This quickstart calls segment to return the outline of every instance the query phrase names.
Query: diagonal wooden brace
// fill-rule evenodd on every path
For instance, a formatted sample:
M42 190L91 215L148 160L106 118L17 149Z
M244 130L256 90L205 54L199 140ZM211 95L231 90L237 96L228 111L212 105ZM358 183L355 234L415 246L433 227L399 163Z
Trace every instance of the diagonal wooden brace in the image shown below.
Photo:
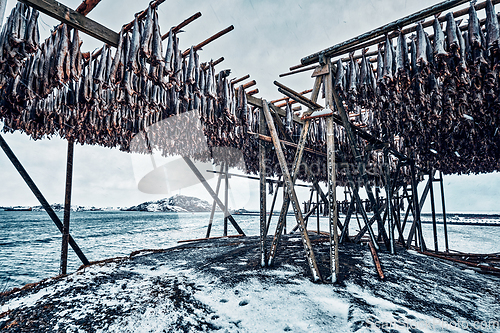
M294 183L289 171L286 161L274 124L273 119L266 101L264 99L263 104L263 110L273 142L283 175L286 190L291 202L296 218L300 224L299 228L302 235L302 239L308 263L315 282L321 280L321 276L317 264L310 240L305 227L304 221L298 200L294 188Z

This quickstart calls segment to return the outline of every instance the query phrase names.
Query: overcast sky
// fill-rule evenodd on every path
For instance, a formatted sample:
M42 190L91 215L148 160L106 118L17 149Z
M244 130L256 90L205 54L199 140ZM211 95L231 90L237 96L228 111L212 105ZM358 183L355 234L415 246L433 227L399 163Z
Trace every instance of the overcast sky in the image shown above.
M298 91L310 89L313 84L310 74L306 73L280 79L279 74L288 71L289 67L298 64L303 57L434 4L440 1L374 0L331 1L307 0L269 1L247 0L242 1L226 0L196 0L190 1L168 0L159 7L160 26L164 32L200 10L203 16L185 28L185 32L179 35L181 48L185 49L234 24L234 31L206 47L200 53L201 62L224 56L225 60L217 69L231 68L233 78L248 74L257 81L260 92L258 96L271 100L281 97L272 81L278 80ZM122 153L115 149L76 145L75 150L73 196L72 203L77 205L112 206L129 206L150 200L156 200L178 193L195 196L208 200L209 196L200 185L157 194L142 193L138 188L138 182L153 169L150 157ZM25 135L17 134L2 134L49 202L63 202L67 143L57 138L47 139L35 142ZM500 175L495 173L481 176L445 176L445 186L447 210L454 212L500 212ZM37 201L5 155L0 152L0 206L21 205L37 205ZM88 16L115 31L133 19L133 14L147 7L149 1L135 0L110 1L104 0ZM258 209L258 182L231 178L230 208ZM41 34L45 37L56 22L42 13L40 21ZM100 47L103 43L84 35L83 50L90 51ZM82 0L66 0L61 2L72 8L76 8ZM171 163L172 159L163 161L156 155L156 165ZM17 1L8 0L6 16ZM300 201L308 198L308 191L299 191ZM215 187L216 178L209 181ZM187 168L181 172L191 173Z

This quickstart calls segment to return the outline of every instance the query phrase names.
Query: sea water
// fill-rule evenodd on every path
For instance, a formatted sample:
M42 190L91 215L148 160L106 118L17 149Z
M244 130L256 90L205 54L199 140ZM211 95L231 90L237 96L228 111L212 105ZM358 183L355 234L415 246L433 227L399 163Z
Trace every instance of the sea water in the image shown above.
M210 213L181 213L102 211L97 212L71 212L70 233L90 262L128 255L134 251L144 249L163 249L177 245L178 241L205 237ZM0 292L55 276L59 274L61 243L61 236L56 226L45 212L8 212L0 211ZM448 231L451 249L474 253L500 253L500 226L448 225ZM259 216L238 215L234 217L240 226L247 235L259 235ZM223 236L223 213L215 213L211 236ZM70 246L68 258L68 272L73 272L82 264ZM423 231L428 247L433 249L432 224L423 224ZM438 224L439 245L440 250L444 250L443 226ZM360 229L354 215L349 227L351 235ZM320 217L320 227L323 232L328 230L328 218ZM316 216L310 218L308 229L316 231L317 223ZM288 232L295 223L293 215L288 215ZM274 216L269 234L274 234L277 218ZM236 233L229 222L229 234ZM57 213L61 220L63 213ZM360 226L364 225L360 216ZM500 218L496 218L496 223L500 223ZM342 222L344 217L340 216Z

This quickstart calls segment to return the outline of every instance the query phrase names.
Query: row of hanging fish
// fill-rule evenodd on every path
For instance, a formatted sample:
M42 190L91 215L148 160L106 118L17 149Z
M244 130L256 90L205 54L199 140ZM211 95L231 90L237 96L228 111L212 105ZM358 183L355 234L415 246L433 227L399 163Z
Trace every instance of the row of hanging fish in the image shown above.
M432 25L433 36L428 34L421 23L417 23L415 35L408 37L399 32L398 37L393 40L386 36L386 42L380 45L375 64L366 55L367 50L363 50L361 60L356 62L352 53L346 65L340 59L336 64L334 86L345 101L348 112L361 115L354 119L374 135L389 142L400 151L415 158L422 166L432 166L446 173L480 173L500 170L500 83L499 79L500 51L499 45L500 35L499 21L492 2L487 0L484 21L479 21L474 3L470 6L467 24L461 24L462 20L456 21L452 12L446 13L444 29L437 16ZM362 118L362 108L374 115Z
M242 86L236 87L229 78L230 70L217 72L212 62L200 63L197 51L193 47L185 57L179 49L179 40L175 31L169 30L164 51L157 12L149 7L145 21L134 20L132 31L121 31L116 52L106 45L98 52L84 54L80 51L82 43L77 30L69 29L65 24L59 25L43 43L39 43L37 12L19 3L13 10L2 30L2 56L10 63L17 61L18 67L13 70L3 67L0 73L3 88L0 112L5 131L23 131L35 139L57 135L85 144L96 144L130 150L132 140L137 133L147 131L155 144L151 147L132 146L136 151L147 153L154 149L162 151L165 155L180 154L191 156L200 140L191 130L195 128L201 129L209 147L222 146L241 148L246 140L247 127L254 125L253 113L247 104L245 91ZM193 115L176 124L175 132L167 126L153 126L188 113ZM29 33L27 28L22 29L24 38L20 40L20 19L36 33ZM17 49L16 53L10 51L14 44Z

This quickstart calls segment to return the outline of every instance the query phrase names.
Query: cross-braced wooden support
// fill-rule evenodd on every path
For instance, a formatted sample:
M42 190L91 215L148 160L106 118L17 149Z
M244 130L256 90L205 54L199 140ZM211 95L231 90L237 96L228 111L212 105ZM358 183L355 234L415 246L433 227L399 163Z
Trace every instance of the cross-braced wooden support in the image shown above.
M273 119L266 101L263 99L263 110L271 136L273 140L274 147L278 158L283 175L286 190L294 211L296 219L300 224L299 229L302 235L303 244L305 249L307 260L313 276L313 281L321 281L321 276L317 264L310 240L306 230L303 217L297 197L294 188L294 182L290 174L282 148L275 128Z

